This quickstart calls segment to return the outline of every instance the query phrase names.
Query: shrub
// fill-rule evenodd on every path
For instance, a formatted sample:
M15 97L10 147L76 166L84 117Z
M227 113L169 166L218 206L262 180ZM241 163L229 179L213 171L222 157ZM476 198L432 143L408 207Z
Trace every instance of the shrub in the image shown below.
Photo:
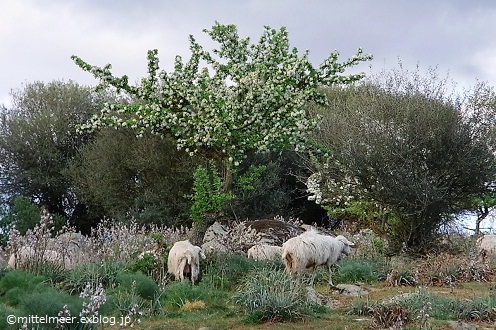
M33 292L24 294L20 299L20 305L27 315L40 315L57 316L59 312L63 310L65 305L72 315L78 315L82 307L82 300L78 297L69 295L68 293L56 290L52 288L47 288L40 292Z
M374 273L374 267L372 264L360 261L351 260L338 266L337 274L341 282L355 282L362 281L369 282L373 281L377 279L377 277Z
M208 300L209 295L211 291L203 286L193 286L187 282L176 282L168 285L165 289L165 302L168 306L181 308L187 301L204 301Z
M430 318L442 320L456 320L479 321L494 322L496 319L496 296L493 294L487 297L470 299L458 299L450 297L441 297L432 295L423 290L402 295L387 301L372 303L360 301L355 304L349 314L370 315L375 319L375 322L384 327L391 327L403 325L408 322L415 320L419 321L424 325L428 324Z
M130 291L134 290L142 298L148 300L152 300L156 297L159 292L159 288L156 282L142 273L136 272L138 273L119 273L117 277L117 281L119 284L119 289Z
M247 320L251 322L278 321L288 321L303 318L309 311L310 303L307 301L305 288L302 281L293 281L284 271L270 267L263 268L254 270L247 274L238 292L234 297L235 302L243 306L248 313Z
M208 255L206 264L202 269L202 281L212 287L212 288L224 290L229 290L238 285L245 274L254 268L257 262L242 255L233 253L213 253Z
M0 296L3 296L6 304L13 306L18 306L20 297L25 293L40 290L46 286L43 282L45 279L45 277L33 274L20 270L13 270L8 272L4 275L0 281Z
M124 269L125 265L119 262L104 262L99 264L94 263L88 264L83 264L79 266L67 273L67 276L63 283L64 288L71 293L76 292L78 293L83 291L88 282L93 284L102 283L106 287L111 287L117 284L117 274Z
M20 329L18 324L13 325L9 325L7 322L3 321L6 320L8 315L21 315L22 313L20 310L7 305L2 303L0 303L0 330L16 330Z
M458 254L459 255L454 255L446 253L442 253L435 255L426 257L418 262L419 273L423 282L430 285L439 285L452 286L459 282L468 282L472 281L483 282L490 282L494 277L494 271L489 265L486 260L471 258Z
M143 273L149 275L154 271L158 269L161 264L160 260L157 259L153 253L144 253L142 257L140 257L136 260L128 267L130 271L134 272L138 272L138 271Z

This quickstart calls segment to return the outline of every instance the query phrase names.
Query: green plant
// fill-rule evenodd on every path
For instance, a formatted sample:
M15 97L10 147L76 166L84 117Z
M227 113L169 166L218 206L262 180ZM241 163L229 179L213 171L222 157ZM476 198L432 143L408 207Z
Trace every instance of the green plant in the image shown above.
M65 308L70 311L71 315L77 315L82 308L82 301L79 297L70 295L65 292L56 290L50 287L44 287L43 291L27 293L21 296L19 305L27 315L40 315L57 316L59 312Z
M82 291L88 283L95 283L93 284L102 283L106 287L111 287L117 285L117 274L125 268L125 264L118 262L103 262L101 263L97 263L83 264L68 272L66 277L62 284L62 285L68 292L72 293L76 292L77 293Z
M206 50L190 35L191 58L185 64L180 56L175 57L174 72L159 71L158 50L148 51L148 75L138 86L131 86L127 76L117 77L112 74L110 64L102 68L88 64L76 55L71 57L79 67L101 80L100 88L114 87L119 91L126 92L136 103L107 104L99 117L95 116L88 124L82 125L80 129L92 131L101 127L134 128L139 136L149 130L162 136L175 136L177 147L193 155L199 153L210 159L222 160L227 173L225 184L229 186L229 174L233 166L238 166L249 152L281 151L292 148L304 148L307 133L318 124L318 118L309 118L303 106L308 102L323 104L327 102L320 90L323 85L349 84L361 79L365 74L342 75L343 71L373 57L359 49L356 55L342 63L338 62L339 52L332 52L320 66L315 68L308 59L308 51L299 56L298 49L290 47L288 34L285 28L278 30L266 26L258 43L250 44L249 38L240 38L236 25L223 25L216 22L212 28L203 31L220 46L212 51Z
M243 277L257 265L257 262L239 254L233 253L220 253L213 253L209 254L203 267L202 282L215 289L226 290L230 290L239 284Z
M119 284L119 289L130 291L134 290L142 299L149 300L153 300L157 296L159 292L159 288L156 282L142 273L138 272L130 273L120 272L117 277L117 281Z
M333 277L337 278L338 282L370 282L378 280L378 276L377 273L378 269L381 265L372 261L359 260L349 259L343 259L337 266L337 271L333 272Z
M222 209L227 201L234 199L234 194L224 191L222 179L221 178L213 163L210 163L209 169L203 166L198 166L193 175L194 179L193 194L186 196L193 201L190 212L190 216L194 221L198 222L202 220L204 215L210 213L216 213L222 210Z
M178 282L169 284L165 289L165 304L171 307L175 307L179 308L183 305L188 301L194 301L207 300L207 298L211 289L204 286L191 286L191 284L186 282Z
M0 302L0 330L16 330L20 329L18 324L12 325L10 325L6 322L3 321L7 319L7 316L12 315L20 315L23 313L20 309L12 307Z
M269 321L287 321L300 319L309 313L309 309L310 303L307 301L305 287L302 281L293 281L284 271L270 267L266 268L265 267L249 272L233 298L236 303L244 307L248 315L246 320L251 322L256 321L260 322Z
M19 304L19 300L22 295L27 292L32 292L38 290L43 290L46 286L45 282L45 277L37 275L20 270L13 270L8 272L1 278L0 283L0 294L3 298L3 301L12 306L16 306Z
M255 189L255 183L261 178L263 173L267 170L267 166L263 165L256 166L254 165L250 165L246 172L239 176L238 177L236 181L237 187L238 185L241 190L251 191Z
M145 253L141 256L131 264L128 267L131 272L141 272L148 275L150 274L160 266L160 262L153 253Z

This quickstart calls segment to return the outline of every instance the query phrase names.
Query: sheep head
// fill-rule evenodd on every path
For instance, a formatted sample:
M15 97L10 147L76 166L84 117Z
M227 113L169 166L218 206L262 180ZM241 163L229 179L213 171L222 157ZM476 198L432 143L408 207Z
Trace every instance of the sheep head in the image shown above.
M355 244L347 239L343 236L341 235L339 235L335 237L337 240L343 243L343 246L342 253L348 255L352 253L352 247L356 246L355 245Z

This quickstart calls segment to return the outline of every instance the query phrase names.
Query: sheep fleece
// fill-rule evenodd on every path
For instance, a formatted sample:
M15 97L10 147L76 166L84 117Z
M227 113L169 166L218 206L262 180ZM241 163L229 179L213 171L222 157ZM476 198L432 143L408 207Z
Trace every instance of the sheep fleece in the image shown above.
M175 276L175 280L184 280L185 276L189 274L192 283L194 284L198 279L200 268L199 269L200 257L205 258L201 248L190 243L188 239L184 241L179 241L175 243L169 252L168 259L168 272Z
M327 265L329 266L335 263L339 260L345 246L345 244L342 239L320 234L313 231L309 231L290 239L283 244L282 258L286 266L287 271L291 274L295 274L300 273L309 268L314 268L320 265Z
M480 253L484 251L488 254L487 255L493 258L496 256L496 235L491 234L487 234L478 238L476 245L477 247L477 251Z
M259 244L252 246L247 252L248 258L252 258L256 260L267 260L276 259L281 257L282 249L282 247L265 244Z

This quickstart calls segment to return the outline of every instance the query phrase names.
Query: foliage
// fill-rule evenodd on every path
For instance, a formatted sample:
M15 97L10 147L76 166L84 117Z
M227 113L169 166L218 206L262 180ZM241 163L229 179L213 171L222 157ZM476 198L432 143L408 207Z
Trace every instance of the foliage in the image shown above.
M89 138L88 134L78 135L74 133L76 125L84 123L94 114L108 96L92 92L89 88L81 86L73 82L54 81L49 83L36 82L26 84L22 90L15 90L11 92L12 102L12 107L0 112L0 156L2 163L0 170L2 193L11 198L15 196L25 196L46 207L51 213L69 217L74 207L78 204L78 200L73 192L70 180L61 173L67 168L69 160L75 156L78 148Z
M208 301L212 294L211 288L207 287L203 285L193 286L189 283L185 282L180 282L178 283L172 283L168 285L165 289L165 298L164 305L171 307L180 308L189 301Z
M280 153L249 154L246 160L235 170L232 191L236 197L233 201L229 202L229 206L237 219L255 219L275 214L286 214L291 207L290 205L293 200L295 194L297 183L293 176L300 171L299 157L294 152L289 151Z
M152 223L170 226L177 226L187 223L188 217L189 201L183 196L191 191L192 181L191 174L199 161L190 157L185 153L177 150L171 138L163 138L146 133L138 140L130 129L115 130L105 129L96 133L91 142L84 145L65 173L72 179L80 197L89 207L92 216L100 220L102 214L115 219L124 220L132 217L142 224L148 224Z
M444 320L487 321L493 322L496 318L496 301L494 295L469 299L459 299L452 297L443 297L430 294L425 290L418 290L415 292L401 295L389 301L377 302L357 302L350 312L352 314L360 314L370 315L374 317L376 323L384 327L403 326L418 319L422 324L427 325L432 318Z
M247 272L251 271L255 265L255 261L247 258L246 257L236 253L226 253L218 252L209 254L206 260L202 265L202 282L215 289L224 290L230 290L236 287Z
M71 293L82 292L89 283L94 285L101 284L105 287L112 287L118 284L118 280L117 279L120 272L124 270L125 266L124 264L117 262L104 262L100 263L83 264L79 265L68 273L62 284L65 290Z
M300 319L308 312L309 304L306 297L305 285L300 281L294 281L282 270L270 268L259 268L247 274L237 293L233 298L236 302L244 307L249 314L248 319L252 321L264 322L265 321L286 321Z
M267 166L263 165L256 166L254 165L250 165L246 172L239 176L237 183L240 187L240 189L248 191L253 191L255 188L254 184L257 181L261 178L263 173L267 170Z
M30 292L21 296L20 300L20 304L27 315L40 315L57 316L60 311L65 308L71 311L71 315L77 315L82 308L82 304L81 300L74 296L69 295L67 292L55 290L55 289L49 287L40 292Z
M337 270L333 274L333 281L337 278L337 283L349 283L366 282L370 283L379 279L379 275L383 269L384 265L379 262L372 260L362 260L350 259L346 258L339 263Z
M4 296L9 304L14 306L18 304L19 298L21 292L27 292L34 291L39 286L43 286L44 277L40 276L20 270L13 270L6 273L0 280L0 296Z
M216 214L220 212L228 201L233 199L234 195L229 192L224 192L222 179L220 178L219 174L214 165L210 162L210 167L198 166L193 175L194 180L193 189L194 193L188 196L193 202L190 212L191 219L196 222L200 222L206 214Z
M481 258L472 258L459 254L440 253L432 256L427 256L417 262L417 269L419 280L423 285L435 285L452 287L462 282L491 282L495 277L494 269L490 267L488 260Z
M117 127L131 127L137 130L139 136L149 127L153 133L174 136L177 140L177 147L191 153L205 153L210 158L223 158L236 165L241 162L246 152L252 150L256 151L283 150L291 146L301 146L306 134L315 126L316 120L308 117L303 107L306 102L312 101L322 104L326 102L319 90L320 85L327 85L349 83L362 78L362 74L345 76L339 75L347 68L372 58L359 50L356 55L343 63L337 63L339 53L333 52L316 70L308 60L308 51L300 57L296 48L290 49L288 35L284 27L278 30L266 27L258 43L250 45L249 38L242 39L238 35L236 26L216 23L211 30L203 30L221 46L208 53L191 35L189 39L192 56L186 64L179 55L175 58L174 72L159 71L157 50L148 51L148 78L143 78L139 86L129 86L127 75L120 78L112 76L110 64L100 68L89 64L76 56L72 57L76 64L100 80L100 87L112 86L131 95L140 101L133 104L107 104L102 112L80 128L87 130L108 126ZM209 67L199 68L205 62Z
M380 73L366 82L345 88L333 88L326 91L329 99L334 100L329 106L322 108L310 108L312 112L323 116L322 128L314 134L315 141L332 150L332 156L328 158L317 155L308 162L314 173L308 179L308 190L312 198L328 207L333 213L340 208L351 212L357 203L364 202L378 211L377 217L373 218L373 212L357 219L379 223L376 227L390 234L392 248L398 250L405 248L412 252L425 252L434 241L434 234L443 223L450 221L449 215L464 210L475 195L484 195L490 190L496 174L496 164L491 147L481 134L486 134L473 122L468 122L463 113L463 104L446 92L446 81L439 79L434 71L426 79L417 72Z
M117 277L117 281L119 284L119 289L128 290L135 290L138 295L143 299L150 300L154 299L154 297L158 295L159 289L158 285L153 280L142 273L138 272L133 273L120 273Z
M159 259L152 253L145 253L140 257L128 266L128 269L133 272L138 272L138 271L143 273L149 275L154 271L158 269L161 265Z
M10 230L15 227L23 236L28 229L33 229L40 220L40 214L39 209L29 198L22 196L17 196L14 200L12 206L6 215L0 219L0 236L1 238L0 245L6 246Z

